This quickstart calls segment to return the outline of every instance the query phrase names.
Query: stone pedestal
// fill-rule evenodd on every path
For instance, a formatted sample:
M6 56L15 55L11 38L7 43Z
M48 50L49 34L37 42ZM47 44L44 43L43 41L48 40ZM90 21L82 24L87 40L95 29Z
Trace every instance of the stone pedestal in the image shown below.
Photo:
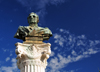
M17 55L17 59L16 57L17 61L17 65L20 70L20 72L45 72L45 69L47 65L47 58L48 60L50 53L51 55L51 49L50 48L51 44L49 43L34 44L29 44L18 43L14 44L16 45L16 50L15 51Z

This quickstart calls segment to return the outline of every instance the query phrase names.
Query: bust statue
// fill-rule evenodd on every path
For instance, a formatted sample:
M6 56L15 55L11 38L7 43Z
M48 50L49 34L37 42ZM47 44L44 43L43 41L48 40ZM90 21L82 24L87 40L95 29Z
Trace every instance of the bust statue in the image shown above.
M19 27L15 35L14 34L14 38L20 39L24 41L24 43L42 43L42 41L47 40L52 36L52 33L49 28L45 27L46 28L40 27L38 26L39 18L37 14L33 12L31 13L30 13L27 19L28 19L29 26L19 26Z

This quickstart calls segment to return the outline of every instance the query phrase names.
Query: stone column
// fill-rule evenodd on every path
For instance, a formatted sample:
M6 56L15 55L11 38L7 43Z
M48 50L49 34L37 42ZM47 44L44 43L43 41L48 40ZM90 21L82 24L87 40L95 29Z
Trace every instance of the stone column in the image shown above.
M50 48L51 44L49 43L35 44L29 44L18 43L14 44L16 45L16 50L15 51L17 55L17 59L16 57L17 61L17 65L20 70L20 72L45 72L45 69L47 65L47 58L48 60L50 53L51 55L51 49Z

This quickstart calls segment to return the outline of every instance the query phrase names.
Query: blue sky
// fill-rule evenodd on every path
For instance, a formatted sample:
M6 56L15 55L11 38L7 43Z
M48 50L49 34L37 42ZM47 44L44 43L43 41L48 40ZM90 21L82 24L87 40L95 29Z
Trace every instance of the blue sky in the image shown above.
M23 42L21 40L13 38L13 37L17 30L19 26L28 26L27 18L29 14L29 13L34 12L38 14L39 16L39 21L38 25L42 27L47 27L52 31L53 35L48 41L44 41L51 43L51 48L52 52L49 59L48 60L48 65L46 69L46 72L99 72L98 69L99 68L100 70L100 0L0 0L0 45L0 72L19 72L19 70L16 65L15 43L19 42Z

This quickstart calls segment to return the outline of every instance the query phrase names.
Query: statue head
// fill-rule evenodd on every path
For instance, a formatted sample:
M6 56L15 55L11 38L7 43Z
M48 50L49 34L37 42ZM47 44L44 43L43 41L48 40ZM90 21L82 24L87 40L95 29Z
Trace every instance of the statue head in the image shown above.
M31 13L30 13L27 19L28 19L28 21L29 25L36 24L39 22L39 18L37 14L33 12Z

